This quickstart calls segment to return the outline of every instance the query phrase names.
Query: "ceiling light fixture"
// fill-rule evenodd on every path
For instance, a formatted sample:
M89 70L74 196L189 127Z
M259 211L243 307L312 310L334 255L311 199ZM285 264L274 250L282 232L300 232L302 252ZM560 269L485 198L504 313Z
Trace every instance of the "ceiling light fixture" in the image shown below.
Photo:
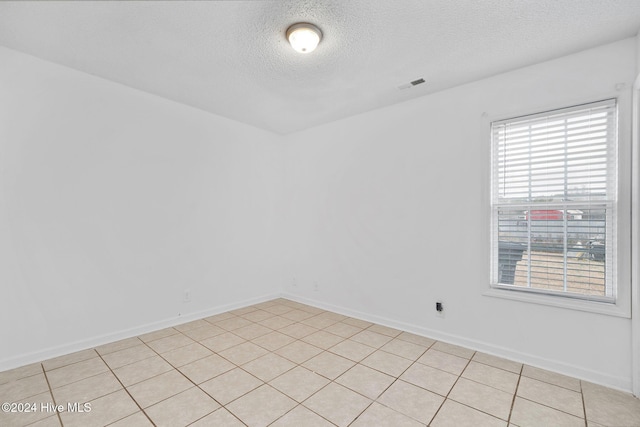
M316 48L322 37L322 33L319 28L312 24L308 23L296 23L288 28L286 35L293 49L300 53L310 53Z

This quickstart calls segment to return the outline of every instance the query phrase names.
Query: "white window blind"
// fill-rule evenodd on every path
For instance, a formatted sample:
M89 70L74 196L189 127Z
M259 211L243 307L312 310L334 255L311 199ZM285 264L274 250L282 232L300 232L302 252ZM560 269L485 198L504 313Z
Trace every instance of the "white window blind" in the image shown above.
M492 123L492 286L613 302L615 298L615 217L617 186L617 109L615 100L611 99Z

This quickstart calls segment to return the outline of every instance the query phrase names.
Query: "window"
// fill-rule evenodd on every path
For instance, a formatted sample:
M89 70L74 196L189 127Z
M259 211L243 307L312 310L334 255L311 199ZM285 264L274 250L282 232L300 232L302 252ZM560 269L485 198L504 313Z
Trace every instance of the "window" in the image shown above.
M617 119L616 99L612 99L492 123L492 193L491 197L492 221L491 281L492 287L615 303L616 297Z

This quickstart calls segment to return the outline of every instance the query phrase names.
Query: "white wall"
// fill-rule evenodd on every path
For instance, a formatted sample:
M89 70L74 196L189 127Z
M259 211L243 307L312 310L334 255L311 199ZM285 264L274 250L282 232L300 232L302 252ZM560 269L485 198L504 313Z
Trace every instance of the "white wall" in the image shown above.
M294 298L504 356L626 390L631 390L630 319L483 296L482 292L488 288L489 266L488 244L489 160L489 117L505 117L599 99L615 93L615 84L624 82L628 93L635 75L635 38L518 70L288 136L286 167L287 222L290 234L285 253L287 265L285 291ZM620 108L624 126L621 132L622 143L629 143L629 93ZM445 318L435 317L435 300L445 301Z
M272 134L0 47L0 299L0 370L184 320L279 293L281 289L279 238L282 180L281 146ZM190 289L192 302L183 303L183 290Z

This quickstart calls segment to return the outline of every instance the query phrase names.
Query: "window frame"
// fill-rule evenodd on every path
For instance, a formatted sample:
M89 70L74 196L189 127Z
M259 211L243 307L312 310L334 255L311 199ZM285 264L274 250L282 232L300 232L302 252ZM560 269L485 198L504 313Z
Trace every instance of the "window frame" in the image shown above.
M631 190L631 103L629 91L624 89L592 97L530 108L520 111L513 111L503 114L482 114L482 132L487 150L487 171L485 175L486 221L486 245L488 254L486 261L488 281L483 286L483 295L487 296L609 315L627 318L631 318L631 289L630 284L631 260L630 256L631 242L631 217L630 212ZM502 286L492 283L494 272L493 260L497 253L497 247L494 251L494 219L492 199L494 166L493 158L492 123L547 113L572 107L602 101L608 99L615 99L617 106L617 187L615 227L616 263L612 266L614 281L614 302L580 298L579 294L564 294Z

